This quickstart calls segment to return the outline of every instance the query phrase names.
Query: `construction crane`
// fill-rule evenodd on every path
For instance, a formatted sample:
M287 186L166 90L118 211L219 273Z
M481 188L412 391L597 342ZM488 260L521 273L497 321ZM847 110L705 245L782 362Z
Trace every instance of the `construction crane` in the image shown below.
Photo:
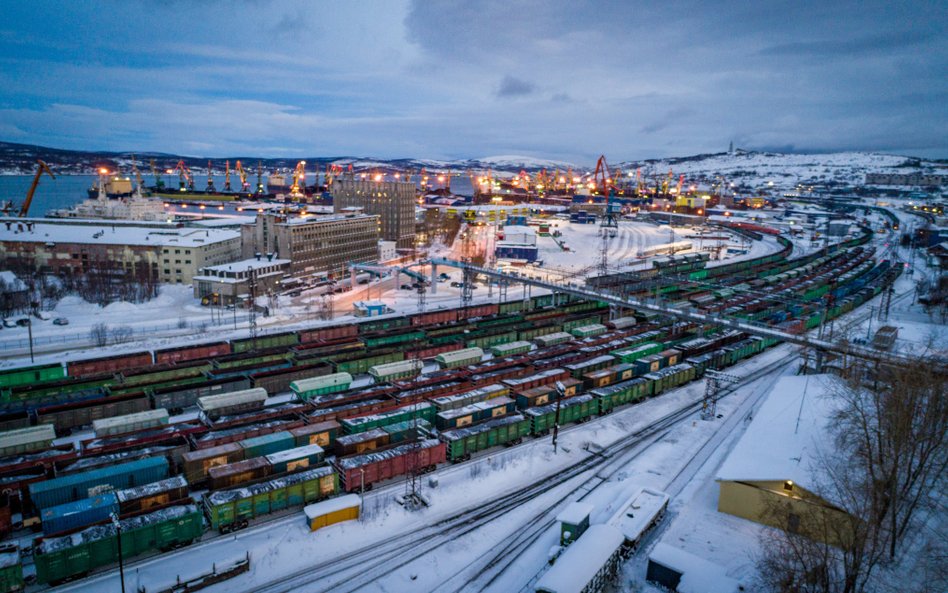
M151 171L155 179L155 190L159 192L164 189L164 183L159 171L157 167L155 159L150 159L150 165Z
M262 161L258 160L257 173L256 195L265 195L265 190L264 186L262 182Z
M231 169L230 170L229 160L225 160L225 181L223 191L226 192L232 192L230 175Z
M243 167L241 161L237 159L235 166L235 170L240 178L241 186L240 193L250 193L250 185L248 181L248 177L247 173Z
M37 160L38 166L35 174L28 191L24 202L19 212L19 217L23 218L27 216L33 198L41 177L44 172L50 176L50 178L55 179L55 177L46 163L41 160Z

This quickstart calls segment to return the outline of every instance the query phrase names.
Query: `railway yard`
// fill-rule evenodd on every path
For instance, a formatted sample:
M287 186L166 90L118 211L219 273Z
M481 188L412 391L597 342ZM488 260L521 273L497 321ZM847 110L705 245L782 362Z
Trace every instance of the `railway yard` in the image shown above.
M336 322L164 348L132 348L120 354L0 369L0 480L4 490L0 508L0 582L33 590L61 584L64 591L118 590L118 584L151 592L240 558L250 558L250 571L211 591L523 591L542 590L547 557L558 536L557 513L576 499L593 504L600 522L618 511L615 501L643 495L635 486L656 489L674 501L780 376L799 372L800 348L774 338L632 310L619 311L602 302L557 291L542 294L513 291L520 299L471 302L459 307ZM713 262L700 254L664 256L640 268L588 278L587 287L674 304L708 316L724 316L798 335L865 321L864 305L895 285L904 269L897 249L881 242L869 227L861 226L849 239L800 252L789 238L764 228L729 228L750 244L769 244L738 259ZM302 507L347 494L361 495L360 520L310 533ZM710 370L738 374L741 383L723 387L709 423L704 380ZM629 556L651 523L620 534L613 563ZM622 249L639 248L631 234L622 238Z

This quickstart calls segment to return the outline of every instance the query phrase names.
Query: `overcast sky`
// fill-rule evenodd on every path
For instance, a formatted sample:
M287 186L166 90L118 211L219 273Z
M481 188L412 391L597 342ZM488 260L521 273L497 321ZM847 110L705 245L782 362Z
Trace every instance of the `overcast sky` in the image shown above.
M741 148L795 151L869 150L948 158L948 3L941 1L693 1L417 0L308 2L304 0L139 0L134 2L4 1L0 30L0 140L78 149L161 151L201 156L339 156L466 158L513 154L590 163L602 152L613 161L723 151L731 140Z

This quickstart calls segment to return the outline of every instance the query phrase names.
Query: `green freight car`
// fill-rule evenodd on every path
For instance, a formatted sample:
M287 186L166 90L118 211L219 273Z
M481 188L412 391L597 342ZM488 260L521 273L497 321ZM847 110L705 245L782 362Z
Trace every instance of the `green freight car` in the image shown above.
M204 372L211 369L211 363L205 362L188 366L177 366L172 368L159 371L138 373L139 374L119 374L120 386L149 385L190 378L195 377L204 377Z
M537 327L533 327L529 329L521 329L518 333L518 339L522 341L532 340L537 337L559 332L562 332L562 326L557 324L547 325L549 326Z
M653 373L646 374L643 378L653 382L652 395L658 395L667 390L677 387L694 379L696 371L692 365L683 363L662 369Z
M362 322L359 323L358 332L361 335L381 331L388 331L396 329L410 326L410 320L406 317L402 316L392 317Z
M517 340L517 331L509 331L511 332L500 333L491 335L487 335L470 339L465 342L465 346L469 348L477 347L480 348L489 348L495 345L507 343Z
M307 401L313 397L344 391L349 389L352 379L352 375L344 372L327 375L294 381L289 384L290 389L300 401Z
M75 534L43 540L34 556L37 579L40 584L55 584L70 578L83 575L98 567L118 562L118 538L114 524L107 523L92 527ZM125 561L144 552L155 550L166 550L189 544L201 536L204 528L201 511L194 505L190 504L166 508L152 513L121 520L121 546L122 556Z
M366 374L371 367L400 361L404 360L404 351L395 351L382 354L366 356L360 354L361 357L350 358L345 360L338 359L333 361L333 365L337 373L345 372L354 375Z
M261 483L239 488L218 491L205 495L203 501L205 511L213 529L217 529L224 533L245 527L251 519L292 507L299 506L325 499L338 493L338 475L329 465L309 470Z
M61 363L50 364L16 368L0 371L0 389L4 389L24 385L34 385L38 383L63 379L66 377L65 370Z
M345 418L339 421L343 431L347 434L354 434L418 418L434 423L437 408L430 403L424 402L401 407L391 411L351 418Z
M23 570L18 547L14 544L0 546L0 593L11 593L23 591L25 587L23 574Z
M642 377L595 389L588 393L598 400L598 410L600 414L606 414L615 408L651 396L654 383Z
M461 367L481 362L484 353L482 349L477 347L472 347L439 354L435 357L435 362L443 369L448 369Z
M562 425L585 420L596 414L598 410L596 401L592 395L586 394L559 401L559 424ZM556 421L557 404L553 404L525 410L524 414L530 421L531 434L535 436L545 435L552 429Z
M262 350L271 348L284 347L288 348L299 344L299 337L297 333L287 333L268 335L263 335L256 338L249 338L231 341L232 352L236 354L256 350Z
M399 333L387 334L371 337L365 337L362 339L367 349L408 344L412 342L420 341L425 339L425 332L420 330Z
M496 345L491 347L490 350L494 357L500 358L527 353L531 350L532 344L525 340L529 338L523 338L519 341L512 342Z
M452 462L458 462L469 458L472 453L500 445L511 445L519 443L530 431L530 422L523 415L515 414L510 416L491 420L477 425L441 432L441 438L447 445L447 458Z

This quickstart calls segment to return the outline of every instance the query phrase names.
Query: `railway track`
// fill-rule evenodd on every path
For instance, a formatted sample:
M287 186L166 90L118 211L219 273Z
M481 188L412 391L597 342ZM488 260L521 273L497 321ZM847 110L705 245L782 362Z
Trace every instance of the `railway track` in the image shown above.
M663 416L652 424L621 439L599 455L592 455L550 476L545 477L515 491L506 494L486 504L460 512L414 532L396 535L347 554L344 558L327 560L281 577L265 585L257 586L251 590L266 593L288 592L296 590L346 592L356 591L383 576L408 564L450 541L457 540L503 516L511 509L530 501L551 489L564 484L594 470L595 474L590 479L598 485L605 481L632 458L657 440L663 438L672 427L700 410L703 403L699 400L689 403ZM790 362L797 355L789 354L749 374L746 378L753 381ZM560 503L574 496L572 492L555 503ZM733 393L733 388L722 395Z

